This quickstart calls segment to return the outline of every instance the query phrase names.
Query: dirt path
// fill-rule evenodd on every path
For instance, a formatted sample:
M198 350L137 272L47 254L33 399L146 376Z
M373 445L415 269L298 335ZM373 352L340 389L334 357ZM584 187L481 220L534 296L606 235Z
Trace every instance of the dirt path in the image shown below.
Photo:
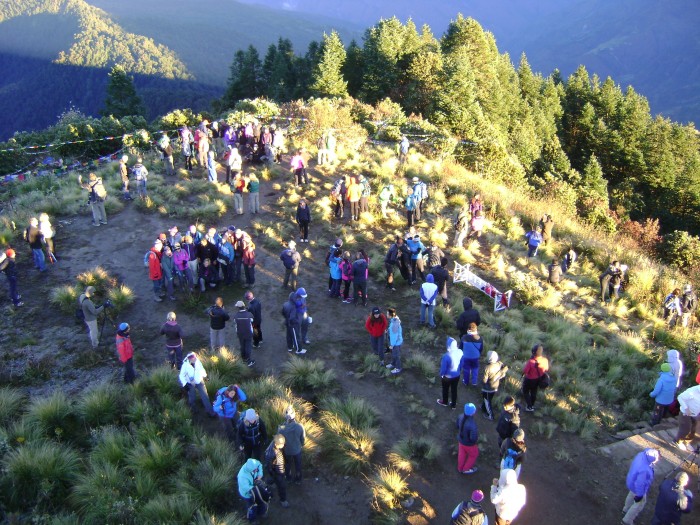
M4 308L2 315L6 329L0 336L3 358L17 372L26 359L50 359L49 377L32 391L38 392L60 387L72 393L106 378L117 381L121 372L113 358L111 345L100 348L100 357L91 354L84 329L48 305L47 296L53 286L73 283L75 275L100 264L136 291L136 302L123 320L132 324L132 338L137 351L137 370L164 362L165 354L158 331L168 311L175 310L186 334L186 350L208 345L208 325L205 315L179 313L180 301L155 303L142 257L156 235L176 223L182 232L189 224L140 213L129 203L123 212L109 218L109 225L94 229L87 216L78 217L59 228L57 242L58 263L44 275L37 275L23 251L19 258L20 286L27 307L16 313ZM321 358L338 373L341 393L365 397L380 410L382 439L373 463L384 464L386 451L400 438L427 433L442 443L443 451L436 463L410 476L410 485L421 497L411 515L410 523L448 523L450 511L476 487L487 493L497 470L495 423L478 418L479 431L486 437L477 465L481 469L471 477L456 473L456 412L436 405L440 384L432 385L416 373L407 368L397 380L388 380L371 373L358 380L350 355L371 352L363 324L372 306L395 305L404 325L404 336L417 325L419 310L418 291L408 300L401 278L396 292L386 292L382 282L369 282L369 307L355 307L327 297L327 270L323 262L330 241L312 224L309 244L299 246L311 250L314 260L302 261L299 284L307 289L309 310L314 319L310 332L309 358ZM528 503L517 523L589 524L593 515L598 523L617 523L625 493L624 480L627 465L617 465L592 451L596 445L584 444L577 436L558 432L550 440L528 433L535 415L525 414L523 426L528 436L528 457L521 479L528 489ZM290 510L273 506L270 524L285 520L289 525L369 522L369 494L362 479L336 476L321 464L307 470L305 484L290 488ZM251 214L235 217L229 212L216 225L234 224L252 233L257 246L257 282L254 291L263 304L264 345L254 352L255 372L276 372L288 357L279 311L289 292L281 288L282 265L277 251L265 249L251 226ZM262 213L256 220L275 221L276 196L264 182L261 189ZM230 310L245 290L234 285L219 292L207 292L210 301L220 293ZM410 396L436 415L426 428L422 417L407 411ZM479 392L460 388L458 406L468 401L480 404ZM431 351L437 364L444 349L441 335L439 345ZM230 327L226 338L233 347L235 335ZM409 338L405 347L405 358L413 349Z

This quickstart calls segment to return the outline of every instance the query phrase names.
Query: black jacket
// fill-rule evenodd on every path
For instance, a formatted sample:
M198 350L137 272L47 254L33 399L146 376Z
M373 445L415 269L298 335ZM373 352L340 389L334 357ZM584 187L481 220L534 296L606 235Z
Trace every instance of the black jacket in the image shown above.
M460 339L467 332L469 324L473 322L479 327L481 321L479 311L473 308L473 301L469 298L464 298L463 301L464 312L459 317L456 322L456 326L459 332Z
M310 209L308 205L305 207L298 206L296 214L296 219L297 223L311 223Z
M236 324L236 331L239 339L252 339L253 335L252 323L253 321L253 314L247 310L239 310L234 316L234 320Z
M209 309L210 321L210 325L211 329L217 330L224 329L226 323L230 318L229 314L225 311L223 307L213 306Z
M248 307L248 311L253 315L253 324L257 325L257 326L261 325L262 317L262 306L259 300L254 298L250 302Z

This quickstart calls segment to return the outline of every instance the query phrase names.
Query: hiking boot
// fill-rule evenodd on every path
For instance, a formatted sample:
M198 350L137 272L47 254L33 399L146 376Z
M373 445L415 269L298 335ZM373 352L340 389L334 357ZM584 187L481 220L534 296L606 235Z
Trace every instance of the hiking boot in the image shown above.
M467 470L462 472L462 474L473 474L477 472L478 470L478 468L477 467L473 467Z
M290 353L294 351L293 348L289 348L287 351Z
M444 402L440 399L436 399L438 400L436 401L438 405L446 407L449 406L448 404Z

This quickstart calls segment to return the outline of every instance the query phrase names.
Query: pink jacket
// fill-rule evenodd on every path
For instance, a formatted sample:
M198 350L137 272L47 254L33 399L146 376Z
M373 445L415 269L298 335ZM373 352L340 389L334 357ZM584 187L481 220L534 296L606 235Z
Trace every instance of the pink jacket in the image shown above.
M173 260L176 270L183 271L187 268L189 259L188 253L184 250L180 249L173 252Z

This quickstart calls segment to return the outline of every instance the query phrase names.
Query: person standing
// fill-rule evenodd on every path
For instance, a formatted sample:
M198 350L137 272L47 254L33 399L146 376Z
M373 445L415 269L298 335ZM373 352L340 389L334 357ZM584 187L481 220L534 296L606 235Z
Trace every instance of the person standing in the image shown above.
M14 249L8 248L0 257L0 271L4 272L8 282L10 299L15 307L20 307L24 304L21 300L21 296L18 292L17 283L17 272L15 259L16 254Z
M89 336L93 350L97 350L99 342L99 333L98 329L97 316L104 311L105 305L97 306L96 308L92 300L95 293L95 288L92 286L88 286L85 290L85 292L79 296L78 302L81 308L84 320L88 328Z
M128 156L124 154L121 158L119 165L119 169L120 177L122 182L123 200L128 201L134 200L133 199L130 194L129 189L129 177Z
M258 459L249 458L242 466L237 475L237 484L239 494L246 504L246 516L250 523L256 522L258 517L264 517L267 513L268 506L267 504L268 500L263 499L260 490L255 484L264 478L264 468Z
M244 233L241 238L236 240L236 253L240 253L240 260L243 266L246 287L254 287L256 280L255 272L256 262L256 245L248 235Z
M506 375L509 368L500 361L498 354L494 351L489 351L486 355L488 364L484 368L482 375L482 412L485 418L490 420L494 420L493 402L493 398L497 392L501 381Z
M39 222L37 218L34 217L29 220L29 226L25 229L24 236L25 241L28 243L33 255L34 266L41 272L46 271L45 258L43 250L43 236L38 226Z
M467 204L465 203L460 210L454 222L455 233L454 244L455 248L462 248L463 243L468 234L469 228L469 209Z
M622 521L622 525L634 525L635 520L642 511L646 503L647 494L653 482L655 473L655 466L658 461L660 456L658 450L651 448L647 448L636 455L631 464L626 479L626 485L629 491L622 510L624 514Z
M434 284L434 279L432 274L428 274L425 282L421 285L420 292L421 303L420 318L420 324L426 324L426 311L427 313L427 322L430 328L436 328L434 317L434 310L438 293L438 288L436 284Z
M513 432L512 437L507 438L501 443L500 448L501 461L500 466L501 470L508 469L514 469L518 478L519 478L527 450L525 442L525 433L523 429L519 428Z
M300 235L300 243L308 243L309 225L311 221L311 217L310 210L305 200L301 199L299 202L298 207L296 211L296 221L299 229Z
M235 305L238 311L234 316L234 320L236 324L236 332L239 340L241 356L248 367L252 367L256 363L252 358L253 324L253 314L247 308L243 301L238 301Z
M551 263L548 267L548 282L556 288L559 286L563 272L562 268L557 258L553 258Z
M161 261L163 248L163 244L161 240L157 239L147 255L147 259L149 271L149 279L153 282L154 302L162 302L162 297L166 294L163 290L163 273L161 265Z
M182 349L183 351L183 343L182 339L184 335L182 330L177 321L175 312L169 312L167 315L165 324L163 324L160 331L160 335L165 335L165 340L166 350L171 367L179 369L183 360Z
M272 478L273 482L277 487L280 501L280 505L284 508L289 508L289 503L287 500L287 488L285 474L285 457L283 451L285 443L285 437L280 434L276 434L266 450L264 455L265 461L265 467L267 472Z
M395 241L388 250L384 260L385 267L387 275L386 288L395 291L394 282L394 274L397 266L402 270L401 262L404 253L410 253L408 249L404 244L404 240L401 236L397 236ZM410 281L410 276L406 277L406 279ZM404 275L403 270L401 274Z
M500 479L493 479L491 490L490 498L495 510L495 525L510 525L515 519L526 503L526 490L524 485L518 483L517 476L514 470L511 469L501 470Z
M136 163L132 168L132 172L135 178L137 187L137 193L139 197L143 200L147 197L147 181L149 172L146 168L142 163L143 162L141 157L138 157Z
M383 187L378 196L378 199L380 206L382 218L387 219L387 211L389 211L389 205L396 197L394 187L391 183Z
M225 339L225 330L226 322L230 320L230 315L225 311L224 304L222 297L217 297L213 306L208 308L206 311L210 319L210 346L212 351L216 351L226 346Z
M238 430L240 419L237 408L239 402L244 402L248 399L244 390L236 384L233 385L225 386L219 389L216 394L213 409L219 417L220 422L225 433L230 442L237 444Z
M690 444L695 439L697 424L700 419L700 384L687 389L677 396L680 408L679 422L674 445L682 451L687 452Z
M690 320L697 306L697 297L690 284L686 284L684 288L684 293L680 300L682 312L681 319L682 328L687 328Z
M172 250L170 246L167 244L163 250L163 254L161 260L162 279L169 299L174 301L176 299L174 295L174 286L175 268Z
M305 428L296 419L296 413L294 407L290 405L285 412L285 422L279 426L278 433L285 437L284 452L286 469L285 474L287 481L293 481L298 484L302 482L302 450L306 439ZM292 476L292 464L294 467L294 476Z
M308 315L307 300L307 291L302 287L295 291L295 304L297 312L297 318L299 319L301 340L304 344L310 344L310 340L308 338L308 333L309 327L312 322L312 318Z
M362 193L362 188L358 182L356 177L350 177L347 187L347 198L350 208L350 217L351 221L358 221L360 214L360 201Z
M54 242L55 232L50 221L48 214L42 212L39 216L39 221L38 226L41 233L46 250L46 258L52 263L56 263L57 259L55 255L55 249Z
M411 238L409 235L406 239L406 244L411 254L411 284L416 284L418 275L423 280L425 280L424 265L424 261L422 255L426 248L420 240L420 235L416 234Z
M405 209L407 221L407 226L410 230L416 221L417 200L414 195L414 190L409 187L407 191L407 196L405 202Z
M233 203L234 213L237 215L243 215L243 193L246 187L247 182L240 173L237 173L233 179L230 186L233 194Z
M607 269L599 277L601 300L604 303L606 300L606 293L609 298L611 292L610 288L610 284L614 276L621 276L621 266L619 261L613 261Z
M688 474L682 471L677 473L674 479L664 479L661 484L651 525L681 525L682 514L690 513L692 509L693 499L693 494L687 487L689 480Z
M452 409L456 409L457 394L457 390L460 374L460 369L459 367L462 356L462 352L457 343L453 338L447 337L446 351L441 358L440 369L440 374L442 385L442 398L437 400L437 404L444 406L448 406L448 392L451 396L449 405Z
M369 199L371 195L371 186L369 182L363 174L359 174L359 184L361 188L361 192L359 212L360 214L364 213L369 212Z
M459 473L466 474L474 474L478 469L475 465L477 459L479 455L478 442L478 431L476 422L473 417L476 412L476 406L470 402L464 405L463 414L458 417L456 423L458 430L458 463L457 468Z
M260 183L256 174L255 173L251 173L248 178L247 188L249 196L249 212L255 214L260 213Z
M527 240L527 245L528 251L527 256L528 258L537 256L539 246L542 242L542 237L541 233L537 230L533 227L525 236Z
M668 362L661 365L661 371L657 380L655 386L650 395L655 401L655 406L650 423L652 427L660 423L669 407L673 402L676 389L676 380L671 370L671 366Z
M124 384L132 384L136 377L133 364L133 346L130 337L130 328L129 324L124 322L119 325L115 340L117 354L120 362L124 364Z
M367 306L367 288L368 266L368 262L359 251L356 255L355 260L352 264L352 277L354 297L354 304L357 306L360 300L360 295L362 298L362 306Z
M496 428L498 436L498 447L500 448L504 440L512 437L514 433L520 426L520 405L516 403L512 396L506 396L503 402L502 410L497 423Z
M473 490L470 501L463 501L452 511L450 525L488 525L488 519L483 509L481 504L484 498L484 493L480 490Z
M450 305L449 304L447 292L447 283L450 277L447 269L448 261L447 257L442 256L440 259L439 264L432 267L429 274L433 275L434 281L438 288L438 292L442 299L442 306L447 309Z
M251 408L245 411L243 419L239 424L238 428L239 450L243 450L246 459L252 458L261 459L262 452L262 448L267 441L267 431L264 422L259 416L255 410Z
M483 340L478 333L476 323L471 323L467 332L462 338L461 341L463 356L460 364L460 368L462 372L462 380L465 386L476 386L478 383L479 361L483 351Z
M388 321L385 315L381 313L381 310L375 306L365 322L365 329L369 334L372 351L378 356L381 366L385 366L384 358L385 346L385 333L388 327Z
M230 185L236 178L240 173L242 169L242 158L238 149L235 145L231 145L233 146L229 146L229 153L226 164L226 184Z
M389 339L389 349L391 352L391 363L386 367L391 369L391 373L395 375L402 371L401 356L401 348L403 341L401 321L394 308L388 308L389 327L387 331Z
M410 146L410 142L404 134L400 141L398 146L399 154L399 164L400 168L403 168L403 165L406 163Z
M88 202L91 208L93 219L93 226L107 225L107 219L104 204L107 194L101 178L99 178L93 173L88 174L88 182L84 184L81 176L79 176L79 183L84 190L88 191Z
M174 165L173 153L173 149L169 138L165 132L162 137L158 143L159 147L163 155L163 159L164 163L166 176L170 176L175 174Z
M420 221L424 210L425 204L427 200L427 188L426 184L417 177L413 177L412 181L413 187L413 192L415 203L416 203L415 218L418 221Z
M540 227L542 236L542 240L545 246L548 244L552 237L552 232L554 224L553 218L549 214L544 214L540 222Z
M674 327L682 316L681 297L681 292L679 288L675 288L672 292L665 297L663 304L663 319L670 328Z
M215 153L213 150L208 150L206 154L206 166L208 178L209 183L218 184L218 175L216 166Z
M182 154L185 159L185 166L188 171L192 171L193 167L193 158L195 153L194 143L195 145L194 137L191 131L188 126L184 126L180 129L181 149Z
M214 411L206 389L205 380L207 374L196 353L190 352L183 361L179 375L179 379L182 386L188 393L188 401L190 408L194 409L195 401L195 391L199 393L202 404L205 410L210 417L218 417Z
M458 318L456 322L456 327L459 332L460 339L466 334L471 323L473 323L479 326L481 321L479 311L473 307L473 302L471 298L465 297L463 300L463 311Z
M301 347L300 318L299 320L296 302L296 292L291 292L288 297L288 301L284 303L282 310L282 315L285 323L288 352L296 351L294 353L302 355L308 351Z
M252 314L253 318L252 324L253 332L252 344L253 348L259 348L263 341L263 335L261 326L262 322L262 306L259 300L254 295L252 291L247 291L244 297L247 302L248 300L248 311Z
M282 260L285 270L285 274L282 287L285 288L290 284L292 289L296 289L298 284L297 280L299 267L301 260L301 256L296 249L296 241L288 241L288 248L282 251L279 258Z
M304 160L303 153L300 148L292 158L290 162L291 170L293 174L294 178L294 187L299 186L303 184L308 184L308 176L306 170L306 166Z
M531 412L535 411L535 403L540 381L544 374L548 372L549 368L549 362L547 358L543 356L543 348L541 344L536 344L532 350L531 358L526 363L523 370L523 382L522 386L523 394L526 406L524 411Z

